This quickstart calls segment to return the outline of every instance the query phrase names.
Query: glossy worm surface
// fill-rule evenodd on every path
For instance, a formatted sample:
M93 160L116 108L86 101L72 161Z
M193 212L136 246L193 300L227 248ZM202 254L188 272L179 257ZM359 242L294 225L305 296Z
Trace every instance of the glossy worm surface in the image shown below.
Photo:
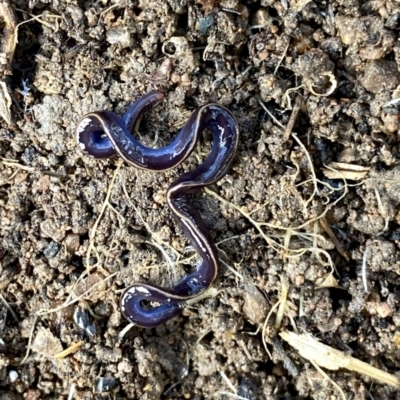
M118 155L130 164L143 169L158 171L170 169L180 164L190 155L205 129L210 128L213 133L213 141L210 153L204 162L192 171L181 175L167 190L167 202L177 222L200 256L200 261L195 271L187 275L178 283L171 288L166 288L151 284L136 283L127 288L123 293L120 300L121 311L127 320L143 327L155 327L180 313L186 301L200 295L211 286L218 273L219 263L216 248L200 215L191 202L189 196L203 188L216 182L226 174L235 155L238 141L239 132L237 122L229 110L216 104L210 104L197 108L175 138L166 147L155 149L149 148L136 141L131 132L136 131L143 113L165 97L161 92L153 92L144 96L131 105L121 118L109 111L93 112L84 116L79 123L77 129L77 142L83 151L96 158L107 158Z

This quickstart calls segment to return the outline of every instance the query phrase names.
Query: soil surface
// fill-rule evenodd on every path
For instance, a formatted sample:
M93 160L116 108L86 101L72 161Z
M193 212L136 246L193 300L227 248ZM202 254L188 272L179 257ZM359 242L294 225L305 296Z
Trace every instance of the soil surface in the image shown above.
M280 335L289 331L305 335L379 370L400 378L400 121L400 1L335 0L329 1L289 0L126 0L114 1L4 0L16 19L18 40L8 68L3 69L2 99L9 98L10 120L0 125L0 400L77 399L400 399L398 387L347 369L332 370L298 351ZM145 115L140 128L140 141L156 148L166 145L197 107L213 101L231 109L240 124L239 148L229 175L193 199L218 246L222 266L213 296L185 308L183 314L155 329L127 329L118 304L120 292L132 282L145 281L167 286L179 280L197 260L183 233L178 229L165 202L166 188L185 171L191 170L206 157L209 146L207 139L182 166L164 173L142 172L118 159L96 160L82 153L75 140L76 123L89 111L110 110L121 116L132 102L152 90L164 90L167 99Z

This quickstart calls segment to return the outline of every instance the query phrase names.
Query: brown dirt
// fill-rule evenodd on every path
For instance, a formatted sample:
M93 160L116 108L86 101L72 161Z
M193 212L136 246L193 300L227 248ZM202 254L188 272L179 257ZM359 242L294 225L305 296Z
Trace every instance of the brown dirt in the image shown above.
M400 285L400 149L399 145L400 65L400 6L398 1L218 0L122 0L118 2L12 0L17 23L41 16L18 27L18 39L10 75L4 75L12 99L11 124L1 123L0 141L0 400L39 399L212 399L235 398L256 399L341 399L341 393L316 368L279 337L279 332L295 330L311 334L321 342L399 377ZM107 108L121 115L131 102L153 89L164 89L168 98L142 123L142 141L162 147L197 106L214 101L227 107L238 117L241 133L238 153L229 175L212 188L224 201L206 193L194 199L221 250L222 265L218 283L219 294L185 309L184 314L153 330L134 328L121 337L125 323L117 306L120 290L138 280L168 285L184 273L181 263L171 270L155 243L172 257L171 246L184 255L187 242L172 220L164 199L167 186L184 171L191 169L206 152L203 147L177 170L159 174L140 171L117 160L98 161L82 155L75 142L75 127L83 113ZM400 399L398 390L355 372L324 370L349 399ZM264 330L256 330L289 287L282 322L275 324L278 307L274 308ZM326 172L332 162L346 163L339 168L368 167L364 176L358 170L345 181L343 172ZM262 334L271 355L263 347Z

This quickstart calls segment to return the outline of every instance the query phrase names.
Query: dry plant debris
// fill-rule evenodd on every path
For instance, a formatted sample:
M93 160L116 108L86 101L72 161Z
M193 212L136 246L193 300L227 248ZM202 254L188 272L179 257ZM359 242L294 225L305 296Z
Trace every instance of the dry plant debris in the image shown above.
M326 166L323 172L326 177L330 179L343 179L352 180L356 181L363 180L367 177L370 167L365 167L354 164L340 163L336 162L332 162Z
M0 20L2 21L3 31L0 46L0 115L7 124L10 125L12 119L10 110L12 102L8 86L8 76L12 74L12 65L16 44L17 28L15 15L12 6L8 0L2 0L0 3Z
M8 89L7 85L4 81L0 81L0 115L4 120L7 124L11 124L11 117L10 110L12 102Z
M314 362L319 366L331 370L345 369L350 371L354 371L358 373L388 385L400 387L400 379L395 376L375 367L374 367L347 354L317 341L317 340L309 335L303 334L298 334L288 331L280 332L280 337L290 344L289 345L298 350L301 356L310 361Z
M17 27L15 14L13 8L11 4L8 0L2 0L0 3L0 17L3 23L3 33L1 42L0 47L0 74L2 75L2 79L4 79L6 75L12 75L12 64L14 56L16 45Z

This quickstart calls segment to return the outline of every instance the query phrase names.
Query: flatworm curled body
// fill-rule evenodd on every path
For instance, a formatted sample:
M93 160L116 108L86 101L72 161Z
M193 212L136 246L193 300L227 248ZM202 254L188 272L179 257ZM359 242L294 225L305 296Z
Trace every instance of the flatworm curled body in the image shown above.
M109 111L93 112L83 116L77 128L77 141L82 150L96 158L108 158L118 154L127 162L139 168L157 171L167 170L175 167L181 163L190 155L205 129L209 128L213 133L213 143L210 153L204 162L192 171L185 173L172 183L167 192L167 203L178 224L200 256L200 261L195 271L187 275L170 289L151 284L136 283L127 288L123 293L120 300L121 311L127 320L143 327L154 327L163 323L181 312L186 301L200 295L211 286L218 274L219 264L216 248L200 215L191 202L189 196L203 188L216 182L226 174L235 155L239 136L238 124L230 111L216 104L210 104L197 108L175 138L167 146L157 149L148 148L136 140L131 132L137 130L141 118L144 112L164 98L162 92L153 92L144 96L131 105L121 118ZM149 307L146 303L154 306Z

